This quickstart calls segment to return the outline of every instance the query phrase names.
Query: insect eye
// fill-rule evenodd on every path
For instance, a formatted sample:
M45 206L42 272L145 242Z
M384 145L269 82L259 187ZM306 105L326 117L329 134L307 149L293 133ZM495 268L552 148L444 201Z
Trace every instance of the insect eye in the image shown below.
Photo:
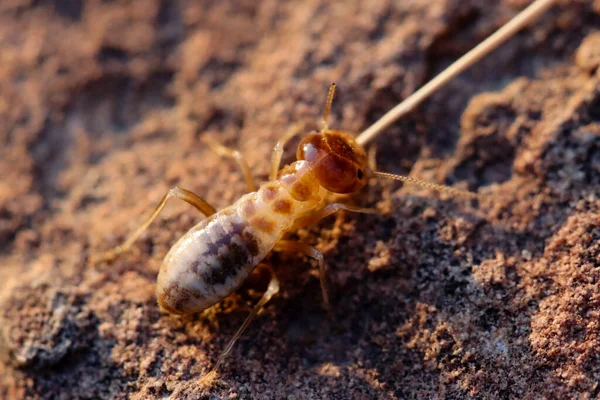
M361 180L363 179L363 173L362 169L358 169L357 174L358 179Z

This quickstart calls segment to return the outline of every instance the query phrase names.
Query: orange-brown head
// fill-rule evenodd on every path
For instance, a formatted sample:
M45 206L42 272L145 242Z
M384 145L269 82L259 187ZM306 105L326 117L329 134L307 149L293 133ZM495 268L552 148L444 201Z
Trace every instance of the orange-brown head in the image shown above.
M366 185L369 171L367 165L367 157L364 149L355 140L353 136L342 132L327 129L321 132L313 132L301 141L297 151L297 160L307 160L310 164L310 168L321 186L330 191L336 193L344 194L358 191Z
M289 176L290 184L296 184L297 176L294 172L299 168L308 168L313 177L301 176L309 182L315 178L320 186L331 192L342 194L356 192L365 186L369 177L374 176L380 178L392 179L433 189L454 195L477 199L482 197L478 194L424 181L417 178L369 170L365 149L355 140L352 135L342 132L329 129L327 121L335 91L336 86L334 82L330 87L323 116L323 129L319 132L313 132L301 141L297 151L297 158L304 161L285 168L280 173L281 177ZM299 185L298 188L304 189L310 185ZM295 192L311 194L305 190L300 191Z

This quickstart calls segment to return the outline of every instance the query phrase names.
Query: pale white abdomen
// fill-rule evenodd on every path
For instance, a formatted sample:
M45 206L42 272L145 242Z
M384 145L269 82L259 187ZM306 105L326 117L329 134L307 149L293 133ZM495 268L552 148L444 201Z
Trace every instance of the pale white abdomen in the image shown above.
M253 228L230 207L215 214L188 231L171 249L164 260L159 273L157 284L157 295L161 308L172 313L183 315L199 312L215 304L238 288L252 271L270 250L261 245Z
M249 193L238 200L235 204L220 211L193 227L174 245L166 256L161 267L157 282L157 296L160 307L170 313L185 315L200 312L218 302L238 288L252 271L268 254L282 237L293 225L296 219L313 210L320 198L318 194L319 186L305 183L310 177L310 172L302 162L297 162L303 169L296 171L295 180L290 183L277 181L264 183L257 192ZM298 191L305 196L300 201Z

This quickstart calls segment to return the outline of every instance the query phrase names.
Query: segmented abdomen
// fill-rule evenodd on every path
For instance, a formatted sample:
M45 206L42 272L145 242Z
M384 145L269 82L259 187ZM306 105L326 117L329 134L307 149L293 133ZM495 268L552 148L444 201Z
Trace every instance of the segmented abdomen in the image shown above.
M190 230L174 245L166 256L158 276L157 293L160 306L167 311L176 314L192 314L203 310L218 302L239 287L256 266L266 255L267 251L259 241L255 231L245 219L238 215L232 206L215 214Z
M191 314L202 311L216 303L237 289L260 262L273 248L287 230L291 228L298 217L313 209L320 199L318 195L319 186L315 184L309 169L305 162L295 162L293 173L283 176L280 180L263 184L257 192L246 194L233 205L222 210L196 225L175 244L166 256L158 276L157 293L159 304L164 310L176 314Z

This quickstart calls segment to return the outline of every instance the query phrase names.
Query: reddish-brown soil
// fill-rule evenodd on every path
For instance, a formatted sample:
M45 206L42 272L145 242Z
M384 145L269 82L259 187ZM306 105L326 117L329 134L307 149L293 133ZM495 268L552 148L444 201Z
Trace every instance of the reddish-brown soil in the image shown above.
M317 127L328 85L334 80L339 86L331 125L357 133L525 7L528 1L481 2L476 0L354 1L191 1L9 0L0 3L0 399L68 399L79 398L397 399L412 398L482 399L597 398L600 385L600 1L565 1L376 139L379 169L475 190L489 197L476 203L390 182L376 182L355 199L361 205L379 208L381 215L340 214L297 236L325 252L333 295L334 321L322 309L316 264L293 254L272 256L283 289L241 338L214 382L205 386L199 382L245 317L265 282L247 288L191 321L162 314L155 303L154 282L163 257L173 242L203 216L174 200L131 251L111 264L91 265L88 257L117 244L140 223L169 188L176 185L191 189L219 208L229 205L246 190L236 164L213 154L200 140L206 132L245 153L257 179L266 179L270 147L294 122L306 121L307 129ZM292 161L295 141L286 152L286 162Z

